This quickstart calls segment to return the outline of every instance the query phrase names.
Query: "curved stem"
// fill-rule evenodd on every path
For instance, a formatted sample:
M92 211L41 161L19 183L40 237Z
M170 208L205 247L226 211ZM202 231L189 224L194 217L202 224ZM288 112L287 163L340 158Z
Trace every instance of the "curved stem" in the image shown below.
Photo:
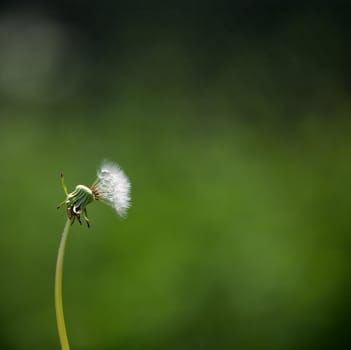
M62 350L68 350L70 349L66 330L64 318L62 299L62 285L63 265L64 261L65 249L69 231L71 224L71 220L67 219L62 235L58 252L57 260L56 264L55 283L55 301L56 317L58 332Z

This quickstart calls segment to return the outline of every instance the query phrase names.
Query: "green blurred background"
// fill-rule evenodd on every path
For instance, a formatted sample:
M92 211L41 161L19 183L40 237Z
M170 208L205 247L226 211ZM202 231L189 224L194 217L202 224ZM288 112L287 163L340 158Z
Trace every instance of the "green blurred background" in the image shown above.
M350 91L351 28L347 3L320 1L244 1L148 3L150 2L77 1L2 1L0 7L0 159L1 163L0 308L0 349L59 349L54 310L53 285L56 254L66 215L55 206L64 199L58 176L63 171L70 191L79 183L89 185L95 178L96 170L104 157L119 163L131 179L133 204L126 220L119 220L111 208L98 203L88 207L93 227L73 225L66 254L64 280L64 307L71 347L76 350L231 349L250 350L347 349L350 329L351 254L350 187L351 170Z

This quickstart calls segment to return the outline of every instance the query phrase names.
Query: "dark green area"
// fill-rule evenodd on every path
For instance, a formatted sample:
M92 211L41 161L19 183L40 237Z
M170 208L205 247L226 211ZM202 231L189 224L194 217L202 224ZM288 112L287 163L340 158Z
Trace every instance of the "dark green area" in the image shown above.
M84 24L94 11L83 11L75 31L68 15L57 22L66 44L58 44L48 21L36 31L20 30L22 22L4 27L4 16L0 21L0 84L1 96L0 143L1 223L0 246L0 349L58 349L53 296L54 269L58 245L66 214L54 208L64 199L58 174L63 170L69 191L79 184L90 185L103 158L119 163L131 179L133 204L125 220L119 220L112 209L98 202L88 206L91 229L74 224L69 238L64 273L64 306L68 332L72 350L236 349L245 350L346 349L349 332L351 254L350 188L351 168L349 46L349 28L340 9L313 11L310 7L255 11L255 1L252 6L241 8L242 17L233 8L204 13L142 9L135 13L129 8L122 23L99 18L102 33L94 25L91 34ZM3 28L8 28L13 39L5 41ZM31 28L31 16L22 28ZM11 18L18 12L3 12ZM46 61L53 65L41 70Z

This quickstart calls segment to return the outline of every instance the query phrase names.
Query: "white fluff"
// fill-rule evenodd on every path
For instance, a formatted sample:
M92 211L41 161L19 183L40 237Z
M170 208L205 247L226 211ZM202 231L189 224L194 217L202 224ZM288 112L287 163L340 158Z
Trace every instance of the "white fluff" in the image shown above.
M128 178L121 168L116 164L108 161L104 161L100 169L98 170L97 175L98 179L94 187L96 188L99 198L107 202L111 206L115 209L120 216L125 216L127 210L130 206L130 196L131 184Z

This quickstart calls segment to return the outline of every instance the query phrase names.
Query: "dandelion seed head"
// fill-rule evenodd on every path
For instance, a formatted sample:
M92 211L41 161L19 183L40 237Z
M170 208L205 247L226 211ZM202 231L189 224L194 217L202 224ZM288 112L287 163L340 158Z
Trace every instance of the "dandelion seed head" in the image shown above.
M113 207L120 216L125 216L127 210L130 206L130 194L131 186L130 182L128 178L121 168L116 164L112 162L108 161L104 161L101 166L97 173L97 180L92 189L96 199L100 199L108 203L112 207Z
M95 201L101 200L115 209L118 215L125 216L127 210L130 206L130 193L131 185L129 179L120 167L115 163L108 161L104 161L97 173L97 178L93 185L88 187L80 184L76 186L75 191L68 193L64 180L63 174L61 172L61 184L67 198L59 204L58 208L65 205L68 218L71 222L72 225L76 218L81 225L82 222L81 218L84 218L89 228L90 226L90 221L87 215L87 205Z

